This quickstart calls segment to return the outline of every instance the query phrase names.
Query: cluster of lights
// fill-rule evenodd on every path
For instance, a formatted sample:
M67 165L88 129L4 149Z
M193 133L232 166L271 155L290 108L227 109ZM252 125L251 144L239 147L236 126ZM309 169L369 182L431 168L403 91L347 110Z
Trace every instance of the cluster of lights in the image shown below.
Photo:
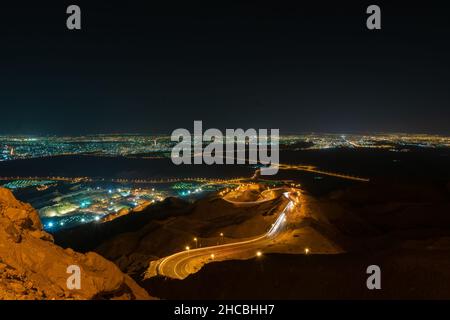
M137 207L141 204L152 203L164 200L164 194L154 194L155 188L151 188L152 192L146 189L137 189L130 191L132 189L111 187L104 189L98 186L94 187L86 187L86 191L98 191L102 190L101 195L97 192L92 195L84 195L81 199L76 193L68 195L63 202L58 201L54 206L44 208L39 212L42 218L59 217L65 216L71 212L71 217L64 217L64 225L57 221L48 221L43 225L49 229L66 225L73 225L86 223L94 221L101 221L102 217L109 214L117 214L121 209L125 208L129 211Z
M65 154L69 154L98 153L108 155L129 155L154 151L170 151L174 143L167 138L162 136L123 135L125 136L112 135L81 136L73 137L41 137L33 138L12 135L14 136L0 136L0 145L6 145L5 149L0 146L0 160L11 160L23 158L30 158L54 156Z
M201 188L197 188L193 191L189 191L191 190L181 192L181 194L180 192L181 196L185 196L189 195L193 193L198 193L204 190Z
M87 208L91 203L88 201L83 201L82 203L81 201L80 208Z
M49 229L53 228L57 225L61 226L61 227L65 226L66 222L62 221L59 222L59 223L52 221L50 221L44 226ZM101 216L96 216L92 219L94 220L90 220L91 221L101 221ZM83 223L89 222L89 221L88 219L84 218L82 218L79 220Z
M6 145L5 149L0 147L0 160L11 160L25 158L45 157L66 154L98 153L108 155L129 155L154 151L171 151L173 143L170 139L160 136L110 136L105 135L101 136L57 137L43 137L33 138L18 136L0 136L0 145ZM305 135L293 135L280 137L279 144L290 147L300 142L307 142L312 145L302 148L292 147L294 150L340 148L384 148L392 151L405 150L409 146L425 148L450 147L450 138L445 136L414 134L384 134L362 135L320 134L309 134Z

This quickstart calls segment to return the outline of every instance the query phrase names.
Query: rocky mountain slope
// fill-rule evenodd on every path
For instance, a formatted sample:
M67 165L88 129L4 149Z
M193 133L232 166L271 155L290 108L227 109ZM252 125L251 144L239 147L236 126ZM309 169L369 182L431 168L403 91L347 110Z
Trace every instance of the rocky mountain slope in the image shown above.
M263 256L252 259L215 262L205 265L201 270L182 281L153 277L139 283L157 296L163 299L332 299L450 299L450 190L448 182L428 183L421 181L415 183L375 182L357 185L336 191L321 198L303 195L302 202L304 217L295 230L298 235L298 241L309 241L310 254L281 254L264 252ZM346 252L339 254L316 254L319 241L304 232L306 225L315 230L340 246ZM381 290L368 290L366 283L368 276L367 267L375 264L381 268Z
M53 243L53 237L42 230L42 225L36 210L29 205L17 201L9 190L0 188L0 299L150 299L151 297L128 276L121 272L116 265L93 252L82 254L69 249L63 249ZM67 283L68 279L72 274L68 272L68 267L73 265L80 267L80 289L69 289Z

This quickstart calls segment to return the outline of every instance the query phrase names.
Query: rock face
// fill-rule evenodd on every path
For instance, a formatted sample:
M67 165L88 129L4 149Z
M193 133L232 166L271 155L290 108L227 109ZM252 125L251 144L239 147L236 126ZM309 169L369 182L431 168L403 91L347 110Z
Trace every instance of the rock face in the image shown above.
M78 253L70 249L63 249L53 243L53 237L42 229L42 225L36 210L28 204L17 201L9 190L0 187L0 299L148 299L152 298L127 275L123 274L117 266L95 253L91 252L84 254ZM78 266L80 271L80 289L68 289L68 280L73 274L68 272L69 266Z

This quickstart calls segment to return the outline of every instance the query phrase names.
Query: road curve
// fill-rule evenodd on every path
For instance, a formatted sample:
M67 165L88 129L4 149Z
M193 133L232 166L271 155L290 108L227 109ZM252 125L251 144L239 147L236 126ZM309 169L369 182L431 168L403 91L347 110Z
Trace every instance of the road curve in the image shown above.
M234 256L247 253L251 255L255 255L259 249L267 245L282 231L286 220L286 216L295 206L293 201L291 200L289 191L283 194L289 201L277 218L269 230L264 234L251 239L232 243L190 250L179 252L167 257L163 258L156 262L156 274L170 278L177 279L184 279L191 274L196 272L205 264L217 260L225 260Z

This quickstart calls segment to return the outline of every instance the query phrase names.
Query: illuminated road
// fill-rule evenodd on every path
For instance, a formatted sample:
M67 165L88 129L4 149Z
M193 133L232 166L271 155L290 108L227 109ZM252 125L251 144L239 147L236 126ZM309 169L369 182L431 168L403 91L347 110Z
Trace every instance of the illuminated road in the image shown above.
M53 177L47 176L48 177L40 176L42 177L34 176L23 177L19 176L15 176L13 177L0 177L0 180L4 181L21 180L34 180L38 181L42 180L53 181L76 182L87 181L91 181L93 180L87 177L69 177L51 176Z
M260 160L260 163L266 165L271 166L278 167L279 170L294 170L310 172L344 179L357 181L362 182L369 182L371 179L359 177L351 175L333 172L326 171L317 169L317 167L310 165L296 165L276 163L272 163L268 162L266 163ZM223 158L232 160L238 163L245 163L249 159L243 158L239 158L234 156L230 157L225 155ZM201 154L194 154L193 157L194 157Z
M243 180L247 180L250 178L242 177L227 179L220 179L195 177L177 178L146 179L102 179L87 177L70 177L52 176L30 177L32 176L24 177L14 176L16 177L0 177L0 180L10 181L13 180L46 180L72 182L107 182L124 183L145 184L174 183L176 182L191 181L210 184L237 184ZM318 169L314 166L310 165L300 165L278 164L278 168L281 170L296 170L309 172L346 179L363 182L369 182L370 179L340 173L330 172Z
M25 180L34 180L38 181L42 180L53 181L60 181L77 183L80 182L104 182L125 183L146 184L171 183L188 181L192 181L209 184L222 184L226 183L231 184L236 184L243 180L248 180L248 178L240 177L241 178L223 179L204 178L198 177L177 178L147 179L101 179L86 177L72 177L50 176L29 176L27 177L16 176L12 177L0 177L0 181Z
M297 170L302 171L311 172L319 174L331 176L339 178L357 181L364 182L368 182L371 180L369 179L345 174L330 172L322 170L317 169L315 166L305 165L296 165L280 164L279 163L278 168L282 170Z
M282 195L287 198L289 201L269 230L263 235L247 240L221 245L183 251L164 258L156 262L152 262L150 269L155 268L156 274L175 279L183 279L199 270L205 264L215 260L219 261L238 257L244 255L256 256L260 249L268 245L280 235L286 222L286 218L290 211L294 209L296 201L292 200L292 192L286 192ZM151 275L145 276L150 277Z

